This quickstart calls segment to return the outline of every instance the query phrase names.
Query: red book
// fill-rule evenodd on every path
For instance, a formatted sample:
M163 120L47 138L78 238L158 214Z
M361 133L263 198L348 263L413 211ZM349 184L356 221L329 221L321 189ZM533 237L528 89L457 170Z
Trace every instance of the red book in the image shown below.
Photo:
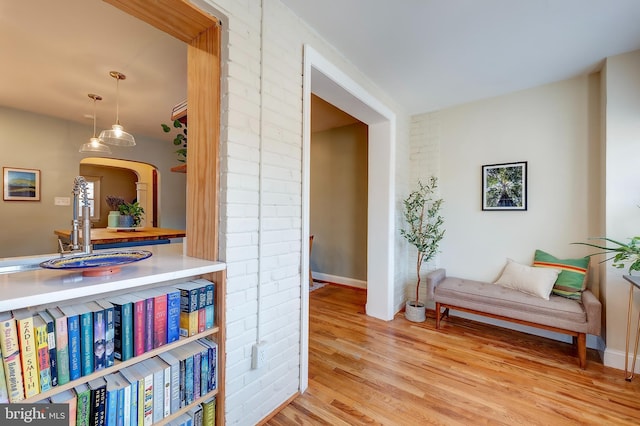
M126 294L121 296L132 303L133 319L133 355L138 356L145 353L145 329L146 325L145 318L145 299L131 294Z
M153 336L153 347L156 348L167 344L167 294L161 290L157 289L148 290L154 299L154 313Z

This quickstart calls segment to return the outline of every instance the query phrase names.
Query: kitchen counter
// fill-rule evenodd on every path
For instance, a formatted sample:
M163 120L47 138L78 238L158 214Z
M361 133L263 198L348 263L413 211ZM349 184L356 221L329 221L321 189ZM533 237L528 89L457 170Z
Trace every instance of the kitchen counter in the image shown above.
M158 246L143 246L138 248L152 251L152 256L147 259L122 266L120 272L111 275L99 277L86 277L79 271L71 270L67 271L37 268L29 271L0 275L0 312L27 307L34 307L58 302L84 298L121 290L134 289L147 284L191 277L223 270L227 267L224 263L204 260L183 255L183 244L177 243ZM21 263L23 258L6 258L5 262ZM60 256L54 253L49 256L44 255L42 260ZM35 257L25 257L24 259L34 263Z
M120 243L142 241L149 241L176 238L181 238L186 236L185 231L179 230L150 227L138 228L134 231L118 231L105 228L91 228L91 244L103 244ZM70 239L71 230L54 230L54 234L63 238ZM81 230L80 237L81 239Z

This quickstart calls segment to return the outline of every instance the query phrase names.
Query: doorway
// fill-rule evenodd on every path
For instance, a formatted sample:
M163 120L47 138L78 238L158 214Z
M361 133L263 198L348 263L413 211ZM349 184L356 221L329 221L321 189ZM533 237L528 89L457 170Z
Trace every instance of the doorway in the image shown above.
M393 320L394 312L393 296L394 292L394 260L395 220L394 216L395 200L394 182L395 170L395 114L382 103L308 45L305 45L304 55L303 104L303 213L302 241L307 241L309 237L310 195L310 115L311 93L315 94L330 103L368 125L368 157L367 268L367 296L366 311L367 315L386 320ZM301 351L300 392L304 391L308 385L309 287L308 274L302 272L301 301ZM302 250L302 271L309 270L309 250Z

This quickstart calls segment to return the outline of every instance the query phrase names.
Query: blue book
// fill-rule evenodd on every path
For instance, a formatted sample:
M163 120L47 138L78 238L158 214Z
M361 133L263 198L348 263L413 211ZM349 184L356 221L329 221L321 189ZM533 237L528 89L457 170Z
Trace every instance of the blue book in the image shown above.
M106 317L104 308L94 301L84 304L88 307L92 314L93 322L93 343L92 347L93 357L93 371L97 371L106 368Z
M185 404L187 405L191 404L194 400L194 379L193 368L194 368L193 355L185 357Z
M206 329L210 329L214 327L215 323L215 284L212 282L206 285L206 302L205 306L206 314Z
M125 361L133 357L133 307L132 302L119 296L115 296L109 299L114 308L114 358L121 361Z
M115 356L114 355L115 328L114 315L114 306L108 301L103 299L98 301L98 304L104 309L105 321L105 363L106 367L110 367L114 365Z
M106 391L105 414L105 426L117 426L118 395L119 387L114 374L111 374L104 377L106 381Z
M124 414L125 421L124 422L125 425L137 426L138 422L138 380L131 369L128 367L123 369L119 372L122 376L129 384L129 405L130 407L128 416L126 412ZM125 401L126 399L126 389L125 391ZM127 423L127 419L129 420Z
M217 383L217 343L212 341L208 339L199 339L197 342L204 346L208 348L208 382L207 386L209 392L216 389Z
M171 343L178 340L180 335L180 290L174 287L164 287L158 290L160 290L167 295L167 343Z
M78 379L82 376L81 361L80 325L79 313L71 306L64 306L59 308L63 314L67 319L68 345L69 365L69 379L70 381Z
M50 368L51 384L54 387L58 385L57 360L56 335L55 337L55 323L53 318L47 311L42 311L37 313L43 320L45 323L47 328L48 342L49 358L50 362L49 364Z
M80 324L80 342L81 364L81 373L83 377L94 372L93 334L93 315L89 307L84 304L72 305L78 313Z
M209 388L210 384L209 377L209 352L208 348L203 348L201 355L201 377L200 381L201 391L201 397L208 393L211 389Z

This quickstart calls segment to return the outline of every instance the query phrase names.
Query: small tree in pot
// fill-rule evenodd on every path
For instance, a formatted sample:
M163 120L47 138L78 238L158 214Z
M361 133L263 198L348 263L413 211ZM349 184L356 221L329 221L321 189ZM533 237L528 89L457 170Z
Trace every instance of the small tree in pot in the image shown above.
M413 191L404 201L404 216L409 228L400 230L401 235L411 244L416 247L417 251L416 274L417 272L416 293L415 300L407 301L406 308L407 319L420 322L425 320L425 304L419 301L419 290L421 281L420 272L422 264L433 259L438 252L439 244L443 238L445 231L442 227L445 219L439 214L443 200L434 198L437 187L437 178L432 176L426 184L418 180L418 189Z

